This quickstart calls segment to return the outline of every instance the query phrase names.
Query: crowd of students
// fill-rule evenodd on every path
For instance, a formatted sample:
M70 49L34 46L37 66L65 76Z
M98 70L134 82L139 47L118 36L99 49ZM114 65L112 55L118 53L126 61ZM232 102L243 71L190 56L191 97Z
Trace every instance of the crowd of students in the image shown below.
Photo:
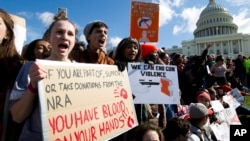
M226 93L236 87L244 96L248 95L247 90L250 81L248 71L249 67L247 61L244 62L242 54L234 60L227 58L227 63L222 55L208 55L208 51L212 44L207 44L206 48L201 55L197 55L189 57L184 55L175 53L169 54L163 49L158 49L154 44L142 44L135 39L130 37L123 38L115 49L109 53L105 52L108 36L108 26L102 21L92 21L86 25L83 32L86 38L87 46L77 39L77 29L74 23L69 20L65 15L60 14L55 16L54 20L44 34L43 39L36 39L24 47L21 55L16 51L14 41L15 37L13 32L14 24L11 18L6 11L0 8L0 64L2 67L0 75L0 130L1 140L11 141L18 140L22 141L31 140L43 140L38 98L37 82L46 76L46 71L41 64L35 61L37 59L43 59L56 61L114 65L117 65L119 71L124 71L128 62L143 62L150 65L156 64L167 65L175 65L177 68L180 95L181 95L180 104L134 104L139 125L127 132L116 137L111 140L128 141L162 141L166 140L181 141L190 140L194 141L199 140L217 140L212 131L206 129L207 125L213 122L222 122L215 117L210 101L218 99L223 104L224 108L230 107L222 98ZM249 115L250 111L247 107L240 105L235 111L240 115ZM189 107L186 111L182 108L183 104Z

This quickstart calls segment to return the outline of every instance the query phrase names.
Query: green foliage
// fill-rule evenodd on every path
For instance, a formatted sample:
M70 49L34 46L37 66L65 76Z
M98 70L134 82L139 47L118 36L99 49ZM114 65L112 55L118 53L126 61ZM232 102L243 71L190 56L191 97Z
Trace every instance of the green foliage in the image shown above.
M245 96L245 98L244 105L249 108L250 108L250 96Z

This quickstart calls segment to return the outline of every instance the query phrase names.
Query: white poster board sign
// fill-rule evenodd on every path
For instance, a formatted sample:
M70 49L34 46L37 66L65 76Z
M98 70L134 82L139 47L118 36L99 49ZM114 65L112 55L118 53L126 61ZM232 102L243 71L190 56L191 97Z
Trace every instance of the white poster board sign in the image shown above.
M221 98L223 98L223 102L224 101L229 104L230 108L234 108L235 109L241 105L230 93L232 92L229 92Z
M145 103L152 104L179 104L180 102L179 88L178 81L177 71L177 67L173 65L161 65L157 64L151 65L143 63L128 63L128 73L131 86L132 92L135 96L134 103L139 104Z
M229 125L225 122L223 122L219 124L217 123L210 124L210 127L216 137L217 140L220 141L229 141L230 139L230 132Z
M239 119L235 109L233 108L227 108L223 110L224 116L226 120L227 123L231 125L241 125L241 123Z
M22 52L22 48L23 50L24 43L26 40L26 23L25 19L16 15L10 14L11 17L14 22L14 27L13 31L14 29L15 39L15 45L18 53L21 54Z
M224 108L222 104L219 100L212 100L210 103L212 107L214 112L219 112L223 110Z
M69 140L73 141L80 140L98 141L110 139L133 128L138 125L138 123L134 107L133 99L131 93L127 71L119 72L116 66L112 65L100 65L77 63L67 63L52 61L46 61L38 60L47 70L47 74L46 78L39 82L38 86L39 94L39 98L41 109L42 125L44 140L54 141L65 140Z

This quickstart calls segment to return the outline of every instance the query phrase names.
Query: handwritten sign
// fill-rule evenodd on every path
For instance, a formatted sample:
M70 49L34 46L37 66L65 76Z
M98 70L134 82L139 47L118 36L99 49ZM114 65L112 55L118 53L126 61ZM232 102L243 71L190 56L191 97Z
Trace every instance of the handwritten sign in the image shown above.
M130 88L128 76L126 71L122 72L118 71L116 66L108 65L98 65L78 63L65 63L54 61L50 61L38 60L47 70L47 74L46 78L39 82L38 86L39 90L39 96L41 108L42 125L44 140L55 141L69 140L73 141L80 140L97 141L110 139L120 134L129 130L138 125L133 102L132 93Z
M159 4L153 3L136 1L132 1L131 4L131 11L130 36L137 39L141 42L157 42L158 40L159 20Z
M178 81L177 70L176 66L168 65L156 65L158 64L150 65L142 63L129 63L128 66L128 73L131 86L133 94L135 95L134 103L143 104L141 103L162 104L180 104L180 100L179 89Z

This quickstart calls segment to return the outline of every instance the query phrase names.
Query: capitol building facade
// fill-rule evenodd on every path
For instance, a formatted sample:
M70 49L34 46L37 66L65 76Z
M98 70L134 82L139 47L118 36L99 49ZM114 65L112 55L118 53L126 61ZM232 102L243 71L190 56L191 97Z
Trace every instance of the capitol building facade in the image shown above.
M196 24L196 28L194 31L194 39L187 41L182 41L182 54L189 56L194 55L200 55L205 48L207 43L211 43L212 47L209 50L208 54L222 55L226 57L229 56L233 58L237 57L238 53L248 57L250 56L250 34L246 34L238 33L238 26L233 22L233 18L225 8L218 4L217 4L215 0L209 0L209 3L206 8L202 11L198 20Z

